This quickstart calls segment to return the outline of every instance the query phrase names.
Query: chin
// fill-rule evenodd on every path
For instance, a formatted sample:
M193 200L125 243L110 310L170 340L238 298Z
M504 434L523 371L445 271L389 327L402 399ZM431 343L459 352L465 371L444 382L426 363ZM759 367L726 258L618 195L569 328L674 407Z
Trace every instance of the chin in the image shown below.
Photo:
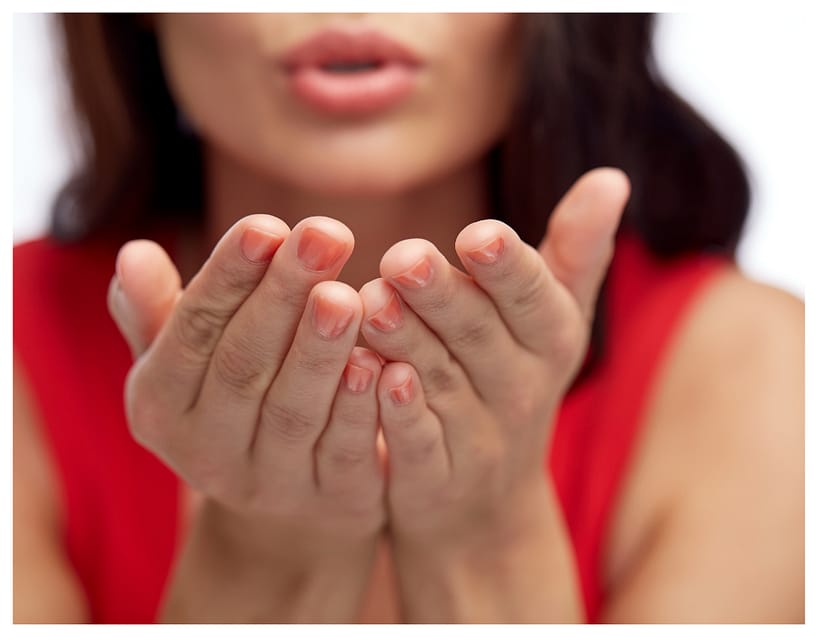
M297 173L298 174L277 175L298 188L325 196L375 198L404 195L418 188L432 179L432 175L420 173L410 169L391 166L385 167L383 160L374 165L349 160L341 165L331 165L319 166L314 169Z

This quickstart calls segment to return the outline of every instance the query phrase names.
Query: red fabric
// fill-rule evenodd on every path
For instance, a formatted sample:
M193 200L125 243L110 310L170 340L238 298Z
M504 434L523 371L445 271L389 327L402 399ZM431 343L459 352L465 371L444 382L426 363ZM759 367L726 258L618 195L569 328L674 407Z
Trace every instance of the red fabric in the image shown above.
M177 546L179 482L171 471L130 437L124 416L122 394L124 380L131 361L129 352L106 309L106 295L118 246L91 242L62 246L44 238L14 248L14 351L30 381L39 408L45 435L59 475L65 525L65 550L84 588L94 622L139 623L154 621ZM548 459L571 534L589 621L598 621L604 598L600 574L607 526L654 377L676 327L698 288L725 263L720 257L696 255L666 263L656 262L634 238L620 238L608 282L606 354L594 372L566 396L558 416Z
M577 561L588 621L598 622L605 596L601 580L604 544L612 510L655 378L680 321L701 286L726 264L722 257L698 254L667 262L659 262L646 251L641 243L627 235L619 239L607 284L607 335L604 356L592 374L570 392L562 403L553 436L549 462L570 532Z
M129 351L105 308L107 288L114 269L116 247L99 243L61 247L46 239L14 247L13 325L15 353L30 381L60 481L65 523L64 538L66 551L88 598L93 622L142 623L153 621L175 547L179 481L161 462L130 438L123 410L123 383L131 361Z

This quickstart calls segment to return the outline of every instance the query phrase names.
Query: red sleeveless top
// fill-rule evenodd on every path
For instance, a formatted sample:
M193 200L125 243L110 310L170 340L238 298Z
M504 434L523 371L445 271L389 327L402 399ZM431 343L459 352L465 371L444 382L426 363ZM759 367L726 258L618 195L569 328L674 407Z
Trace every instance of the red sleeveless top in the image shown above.
M170 470L129 436L123 409L123 381L131 363L129 351L106 309L106 295L119 246L96 240L62 246L46 238L14 247L14 351L29 380L40 414L46 443L58 473L65 551L84 588L94 622L145 623L154 621L174 556L179 547L179 481ZM607 284L607 334L604 357L592 373L564 398L553 434L549 463L573 543L588 621L597 621L605 598L601 578L604 546L612 510L656 372L683 315L702 285L727 262L721 257L697 254L666 262L656 261L635 238L620 237Z

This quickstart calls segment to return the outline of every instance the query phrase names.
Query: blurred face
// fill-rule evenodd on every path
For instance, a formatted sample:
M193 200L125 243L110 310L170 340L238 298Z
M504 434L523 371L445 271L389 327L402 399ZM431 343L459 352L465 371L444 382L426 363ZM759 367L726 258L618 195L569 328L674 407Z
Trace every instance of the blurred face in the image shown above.
M265 178L278 180L298 188L328 194L387 195L408 191L480 160L506 128L516 89L517 47L517 15L415 14L206 15L174 14L157 16L155 24L169 84L177 103L204 141Z

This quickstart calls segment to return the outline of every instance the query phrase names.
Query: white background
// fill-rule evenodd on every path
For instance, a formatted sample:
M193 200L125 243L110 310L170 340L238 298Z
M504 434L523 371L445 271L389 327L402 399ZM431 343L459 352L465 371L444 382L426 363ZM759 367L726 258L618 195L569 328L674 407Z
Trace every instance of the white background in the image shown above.
M804 252L809 239L807 228L813 206L810 198L813 101L805 87L811 86L813 70L808 20L785 11L769 14L752 11L738 15L730 12L660 15L656 38L657 60L669 81L686 99L702 111L746 159L753 188L753 207L738 258L743 268L752 276L804 296ZM14 60L13 235L15 243L44 233L52 197L70 170L72 152L67 133L65 88L59 69L50 16L14 14Z

